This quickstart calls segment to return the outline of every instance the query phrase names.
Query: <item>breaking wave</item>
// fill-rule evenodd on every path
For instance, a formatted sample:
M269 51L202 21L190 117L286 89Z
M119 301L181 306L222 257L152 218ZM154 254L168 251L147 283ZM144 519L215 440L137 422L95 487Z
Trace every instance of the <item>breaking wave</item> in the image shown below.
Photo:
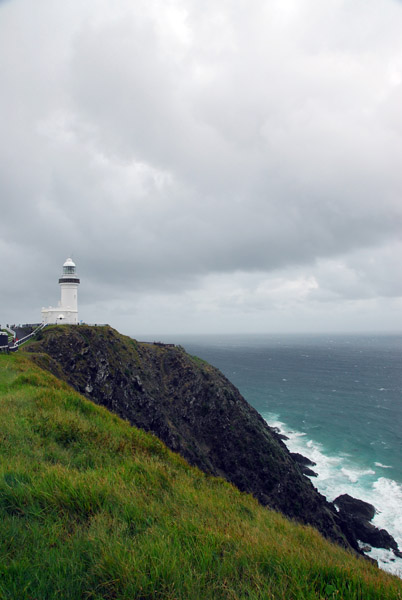
M313 484L330 502L343 493L365 501L375 506L376 514L372 522L379 528L385 528L394 538L402 549L402 485L392 479L384 477L380 470L393 467L375 462L371 468L363 468L353 462L349 454L343 453L332 455L327 454L323 445L309 438L305 433L291 429L274 414L267 413L262 415L270 426L276 428L288 438L285 443L291 452L298 452L316 463L313 469L319 476L310 478ZM396 558L391 551L373 548L367 555L377 560L381 568L402 578L402 559Z

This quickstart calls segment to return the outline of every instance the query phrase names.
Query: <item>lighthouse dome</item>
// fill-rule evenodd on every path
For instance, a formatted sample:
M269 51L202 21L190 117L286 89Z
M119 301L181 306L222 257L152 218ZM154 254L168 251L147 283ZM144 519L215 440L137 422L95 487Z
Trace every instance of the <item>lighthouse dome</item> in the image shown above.
M72 259L71 258L67 258L64 264L63 263L63 267L70 266L74 266L74 267L76 266Z

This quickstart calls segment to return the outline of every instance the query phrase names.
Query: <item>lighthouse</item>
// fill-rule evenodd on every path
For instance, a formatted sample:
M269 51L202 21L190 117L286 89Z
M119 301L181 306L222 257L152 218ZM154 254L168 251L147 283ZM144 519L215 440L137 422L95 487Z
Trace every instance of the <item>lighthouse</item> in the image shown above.
M46 324L78 324L78 288L80 281L76 273L76 266L71 258L67 258L63 265L63 272L59 280L61 294L61 298L57 307L42 308L42 322Z

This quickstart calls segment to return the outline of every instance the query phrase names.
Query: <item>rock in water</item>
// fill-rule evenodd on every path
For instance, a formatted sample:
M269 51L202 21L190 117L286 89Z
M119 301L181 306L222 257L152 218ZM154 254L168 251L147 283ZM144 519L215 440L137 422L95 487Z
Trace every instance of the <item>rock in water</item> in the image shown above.
M334 504L338 507L339 511L346 516L362 521L370 521L374 518L376 511L374 506L366 502L359 499L354 498L347 494L344 494L339 496L334 500Z
M354 498L347 494L343 494L336 498L333 503L338 507L340 517L344 522L343 529L349 528L351 536L355 536L359 540L377 548L385 548L393 551L396 556L402 558L402 554L399 550L397 543L393 537L384 529L379 529L370 522L375 515L376 511L374 506L359 499Z
M310 467L311 466L316 466L316 463L303 455L299 453L292 452L290 453L293 459L299 464Z
M316 477L319 475L311 469L310 466L315 466L316 464L315 462L310 460L310 459L299 453L295 453L291 452L290 454L295 461L295 462L299 464L302 471L304 475L312 477Z

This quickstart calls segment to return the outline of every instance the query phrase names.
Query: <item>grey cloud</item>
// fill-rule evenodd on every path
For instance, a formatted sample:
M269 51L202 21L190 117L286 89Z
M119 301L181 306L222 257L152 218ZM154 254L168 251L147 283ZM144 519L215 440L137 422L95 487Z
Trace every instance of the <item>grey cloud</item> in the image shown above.
M401 236L401 196L402 118L399 111L402 75L400 31L402 8L389 0L380 8L372 1L343 7L334 2L321 6L306 0L296 7L286 3L205 3L202 9L193 1L158 5L104 2L95 13L96 3L70 3L59 16L49 0L41 0L37 13L28 13L35 23L51 25L41 42L31 31L24 0L4 6L8 28L0 45L0 67L6 75L0 105L5 134L0 144L1 239L3 251L12 258L0 266L0 276L18 282L10 290L25 282L35 291L29 301L43 304L42 298L58 294L49 276L73 249L87 286L84 298L88 305L104 296L104 307L124 296L135 305L147 294L156 298L203 288L210 274L231 278L234 287L237 273L316 273L319 288L303 297L303 302L399 296L401 291L391 270L395 265L392 252ZM4 312L11 303L12 291L2 301ZM344 266L337 272L336 261Z

